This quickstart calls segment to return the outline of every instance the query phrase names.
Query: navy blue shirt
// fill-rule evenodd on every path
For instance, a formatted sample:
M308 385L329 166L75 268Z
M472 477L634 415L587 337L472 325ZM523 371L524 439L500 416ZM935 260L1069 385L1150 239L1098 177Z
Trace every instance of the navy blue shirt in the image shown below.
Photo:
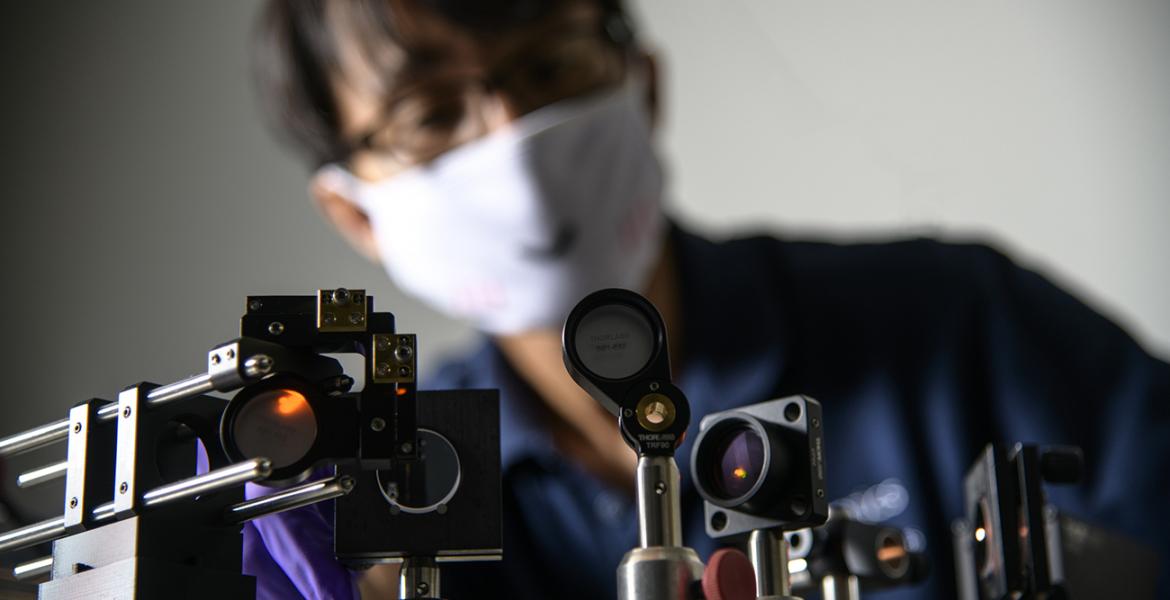
M1170 365L1148 355L1124 331L1051 283L986 246L945 244L923 239L892 243L837 245L756 237L716 243L676 230L672 234L679 272L685 348L676 382L692 403L691 435L704 414L795 394L807 394L823 403L828 493L871 517L911 529L911 543L924 544L934 563L927 583L883 594L882 598L954 598L950 521L962 514L962 478L984 445L991 441L1073 444L1086 452L1086 479L1079 487L1049 487L1051 502L1070 514L1129 534L1160 550L1163 595L1170 564ZM504 559L501 563L445 567L444 595L453 598L596 599L616 596L615 571L624 553L638 544L633 501L558 454L542 422L540 402L491 344L440 371L430 387L500 388L502 401L502 453L504 480ZM681 472L684 541L705 559L718 545L705 535L701 502L690 479L690 442L675 455Z

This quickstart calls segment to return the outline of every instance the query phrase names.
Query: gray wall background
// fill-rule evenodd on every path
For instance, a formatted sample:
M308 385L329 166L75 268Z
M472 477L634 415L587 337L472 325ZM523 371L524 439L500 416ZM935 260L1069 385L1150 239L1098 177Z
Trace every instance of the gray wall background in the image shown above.
M666 113L660 142L671 173L674 212L713 235L761 225L790 236L827 236L845 240L925 233L950 239L988 238L1028 265L1039 268L1120 322L1163 357L1170 353L1170 240L1164 233L1170 216L1170 2L1141 0L944 3L920 0L838 4L769 1L639 0L632 5L646 38L661 56ZM306 172L264 132L249 84L246 40L259 2L119 0L101 3L46 1L0 4L0 76L3 82L0 242L4 291L0 306L5 345L0 400L0 436L62 417L69 404L93 396L113 398L119 388L139 380L169 382L201 368L207 347L233 336L248 293L304 293L338 284L366 288L410 330L421 334L423 366L471 339L469 332L394 292L379 269L362 263L319 219L305 194ZM59 512L60 487L16 495L34 516ZM5 486L20 469L63 457L62 447L16 459Z

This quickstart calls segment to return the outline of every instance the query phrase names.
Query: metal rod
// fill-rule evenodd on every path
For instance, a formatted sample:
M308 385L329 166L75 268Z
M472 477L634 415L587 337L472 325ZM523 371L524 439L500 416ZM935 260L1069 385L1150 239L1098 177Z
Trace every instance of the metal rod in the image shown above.
M771 529L758 529L752 531L748 541L749 559L755 571L757 596L761 597L780 596L789 596L791 591L788 568L788 543L782 532Z
M823 600L858 600L860 597L860 589L858 577L854 575L826 575L822 580L822 596Z
M37 427L15 435L0 439L0 456L14 455L46 446L67 439L70 428L69 420L65 419ZM203 394L215 390L210 376L205 373L192 376L186 379L156 388L147 395L147 402L151 405L159 405ZM118 406L116 402L112 402L99 409L98 416L103 422L113 419L118 415ZM261 373L261 368L253 366L247 371Z
M645 456L639 458L636 479L640 543L642 548L665 546L670 547L680 547L682 543L679 491L679 471L672 456Z
M147 394L147 403L152 406L165 404L174 401L203 394L215 390L210 374L204 373L195 375L183 380L156 388Z
M38 578L49 574L52 570L53 560L53 556L46 556L17 565L13 569L13 576L16 580L21 581Z
M179 500L226 489L241 484L267 478L272 472L271 462L265 458L253 458L196 476L158 487L143 494L141 503L145 507L155 507Z
M433 557L416 557L412 556L405 559L400 570L398 600L406 600L440 598L440 572Z
M46 424L6 438L0 439L0 456L14 455L41 447L66 438L69 430L69 423L67 419Z
M111 518L115 516L115 506L113 502L108 502L93 509L92 514L94 521L100 522Z
M294 509L321 501L346 495L353 490L355 483L353 477L341 476L314 481L265 496L234 505L225 510L225 518L227 522L236 524Z
M3 552L57 539L65 535L64 517L57 517L28 526L0 533L0 552Z
M63 461L58 463L45 466L20 474L17 478L17 487L22 488L28 488L60 478L65 476L68 465L68 461Z
M271 474L271 462L264 458L255 458L159 487L144 494L142 500L143 507L154 508L176 501L229 488L240 484L265 478ZM21 528L0 533L0 553L57 539L66 536L64 517L58 517ZM115 515L113 502L97 506L93 511L94 521L104 521Z

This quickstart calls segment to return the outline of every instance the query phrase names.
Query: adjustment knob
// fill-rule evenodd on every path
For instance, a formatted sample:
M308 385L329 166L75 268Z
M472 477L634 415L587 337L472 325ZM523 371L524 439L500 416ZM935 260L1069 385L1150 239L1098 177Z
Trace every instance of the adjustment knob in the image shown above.
M704 571L702 578L702 587L706 600L755 600L756 594L754 570L748 558L742 551L732 548L722 548L713 553Z

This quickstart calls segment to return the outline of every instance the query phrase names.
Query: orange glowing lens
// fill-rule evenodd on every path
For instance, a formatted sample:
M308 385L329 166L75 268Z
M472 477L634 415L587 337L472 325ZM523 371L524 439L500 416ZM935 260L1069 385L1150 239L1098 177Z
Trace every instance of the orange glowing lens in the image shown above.
M745 468L741 467L738 467L733 470L733 475L739 479L747 479L748 474Z
M281 390L281 394L276 400L276 410L278 414L287 416L302 410L307 407L307 401L304 395L296 391L290 390Z

